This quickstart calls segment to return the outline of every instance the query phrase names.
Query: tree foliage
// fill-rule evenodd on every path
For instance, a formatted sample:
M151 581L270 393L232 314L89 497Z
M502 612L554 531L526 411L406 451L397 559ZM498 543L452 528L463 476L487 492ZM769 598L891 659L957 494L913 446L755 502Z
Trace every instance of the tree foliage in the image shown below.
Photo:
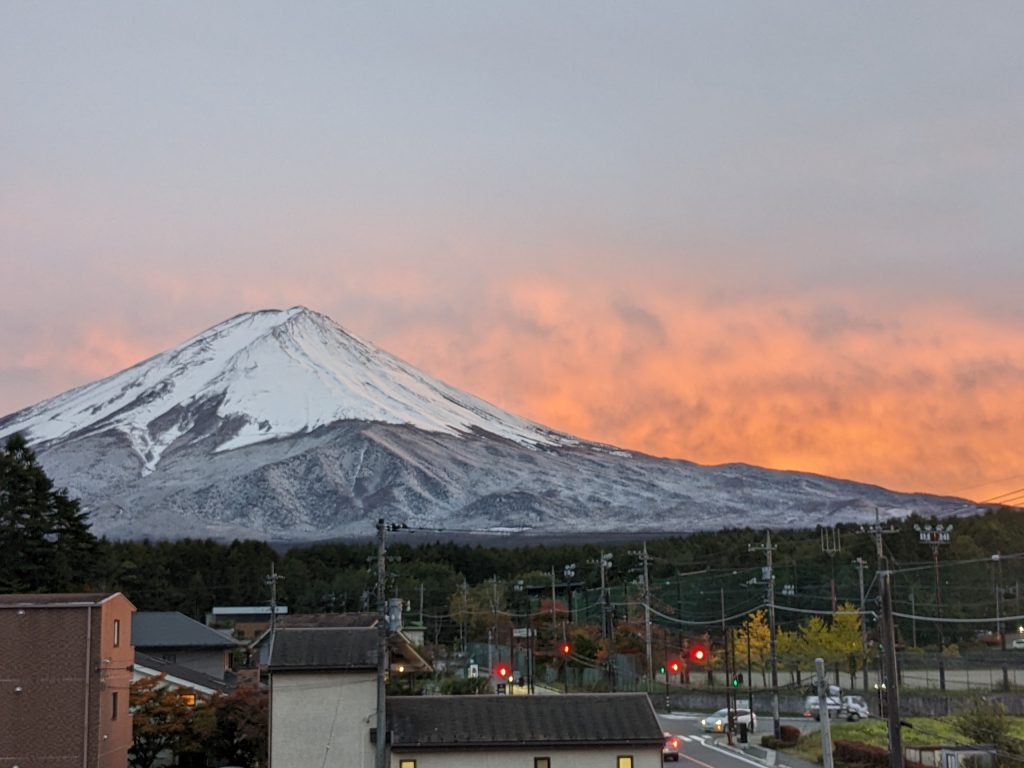
M8 438L0 452L0 552L0 592L68 592L86 588L92 573L97 540L89 531L89 526L77 500L71 499L65 489L54 489L53 483L38 463L34 453L19 433Z
M151 768L162 752L169 751L176 753L194 747L201 732L210 728L205 722L206 713L204 704L191 705L186 698L186 692L166 685L164 681L165 675L162 673L140 679L131 685L130 700L133 723L133 744L129 751L129 760L133 768Z
M213 696L207 708L207 715L200 724L199 733L203 745L208 755L228 764L256 768L267 765L268 753L268 720L269 706L268 695L255 686L244 686L230 693Z
M996 764L1001 768L1020 765L1024 751L1024 743L1010 736L1010 724L1007 718L1005 707L1002 702L981 697L977 697L970 700L953 719L953 727L967 739L976 744L986 744L995 747L997 751Z

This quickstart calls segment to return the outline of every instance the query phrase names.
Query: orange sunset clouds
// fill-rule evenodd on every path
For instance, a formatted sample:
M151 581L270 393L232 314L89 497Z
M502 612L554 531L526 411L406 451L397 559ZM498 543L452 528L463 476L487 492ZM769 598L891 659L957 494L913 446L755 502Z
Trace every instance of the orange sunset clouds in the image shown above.
M1024 303L1024 77L1024 5L1002 1L976 6L920 0L875 5L651 0L627 5L600 2L347 4L311 2L295 9L260 0L211 4L184 0L173 5L18 3L0 7L0 416L130 366L242 311L304 305L454 386L558 430L637 451L707 463L744 462L982 500L1024 489Z

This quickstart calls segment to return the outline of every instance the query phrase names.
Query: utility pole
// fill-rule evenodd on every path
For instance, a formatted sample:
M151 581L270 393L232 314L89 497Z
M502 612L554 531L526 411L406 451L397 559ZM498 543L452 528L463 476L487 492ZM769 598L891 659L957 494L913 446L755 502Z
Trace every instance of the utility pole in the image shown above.
M387 527L382 518L377 520L377 583L376 587L377 609L377 677L376 738L376 768L386 768L386 699L385 678L387 667L387 630L385 593L386 579L386 560L385 531Z
M556 612L556 591L555 570L553 565L551 571L551 603L552 625L552 643L555 643L557 621Z
M599 561L602 601L601 605L602 631L602 636L608 640L608 651L607 672L610 690L615 691L615 684L613 663L614 643L614 629L610 625L610 603L605 572L612 567L612 553L601 553Z
M819 706L821 729L822 753L824 768L833 768L833 761L830 726L830 716L828 711L827 692L827 684L823 658L815 658L816 681Z
M941 690L946 690L944 654L945 643L942 616L941 581L939 562L939 547L950 543L951 533L953 529L952 524L944 525L940 523L933 526L929 524L922 526L915 524L914 529L919 532L919 540L931 547L933 556L935 579L936 606L938 618L939 650L938 662L940 686Z
M770 658L773 712L773 730L775 738L780 738L780 719L778 685L775 602L773 562L772 552L775 548L771 543L770 530L766 530L765 545L748 545L748 551L764 551L766 556L765 578L767 585L767 600L769 612L770 647Z
M903 768L904 764L901 739L899 701L899 687L891 588L891 574L886 563L885 570L880 572L881 578L880 585L882 596L883 622L883 633L885 648L885 674L889 748L890 758L890 768Z
M1006 649L1005 627L1002 617L1004 612L1003 607L1002 569L1001 562L1001 553L992 556L992 561L996 564L995 585L997 631L1000 641L1003 690L1009 691L1010 687L1007 662L1005 653Z
M830 583L832 612L835 613L838 607L837 602L837 598L835 574L835 556L841 549L841 536L838 528L828 528L822 527L821 532L821 546L823 553L827 554L830 559L831 571Z
M270 625L271 637L273 637L276 630L277 604L277 583L286 577L276 573L274 561L271 562L270 574L265 577L265 584L271 587L270 616Z
M904 764L900 726L898 669L895 645L895 627L893 614L891 588L891 575L883 549L882 535L897 533L895 528L884 529L881 524L879 511L877 506L875 512L876 517L875 524L867 530L875 539L882 608L881 627L881 642L884 647L884 670L883 683L885 687L888 730L890 768L903 768Z
M650 557L647 550L646 541L643 541L642 551L630 551L630 554L638 556L642 566L642 576L645 634L646 672L648 682L647 687L648 692L652 691L654 682L653 671L652 638L650 598L649 563Z
M377 520L377 581L376 588L377 610L377 691L376 724L376 768L387 768L387 757L386 690L385 683L388 666L387 650L388 638L388 626L386 588L386 555L385 532L407 527L403 524L387 524L382 518Z
M867 562L859 556L854 562L857 566L858 570L860 604L860 621L862 652L862 685L866 697L868 690L868 672L867 668L868 660L865 593L864 570Z

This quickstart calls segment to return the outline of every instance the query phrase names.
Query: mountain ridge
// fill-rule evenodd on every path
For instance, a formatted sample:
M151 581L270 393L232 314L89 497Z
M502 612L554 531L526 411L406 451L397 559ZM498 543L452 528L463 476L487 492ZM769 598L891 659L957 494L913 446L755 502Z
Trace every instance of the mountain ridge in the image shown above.
M692 531L723 527L790 527L873 519L875 506L892 518L916 512L943 516L979 509L968 501L925 494L902 494L871 485L806 473L771 470L740 464L703 466L685 460L658 458L576 438L512 414L430 376L304 307L241 313L123 371L0 418L0 437L22 430L52 478L82 500L97 532L124 538L196 536L310 539L366 533L378 517L434 528L511 532Z

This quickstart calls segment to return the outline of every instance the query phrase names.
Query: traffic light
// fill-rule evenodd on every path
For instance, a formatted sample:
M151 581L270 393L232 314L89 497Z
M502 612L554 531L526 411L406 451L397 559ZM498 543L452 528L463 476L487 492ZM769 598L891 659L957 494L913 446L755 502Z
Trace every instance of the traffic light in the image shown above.
M509 673L508 667L504 665L500 665L497 669L497 675L500 679L504 680L508 677Z
M566 642L562 644L561 649L562 654L566 656L570 655L571 651L571 647L570 643Z
M689 654L689 658L693 661L699 663L703 663L708 660L708 652L706 647L702 645L695 645L690 647Z
M681 669L681 662L678 660L672 660L669 664L669 671L674 674L679 673Z
M737 687L741 686L744 680L743 673L737 673L732 676L731 683L732 687Z

